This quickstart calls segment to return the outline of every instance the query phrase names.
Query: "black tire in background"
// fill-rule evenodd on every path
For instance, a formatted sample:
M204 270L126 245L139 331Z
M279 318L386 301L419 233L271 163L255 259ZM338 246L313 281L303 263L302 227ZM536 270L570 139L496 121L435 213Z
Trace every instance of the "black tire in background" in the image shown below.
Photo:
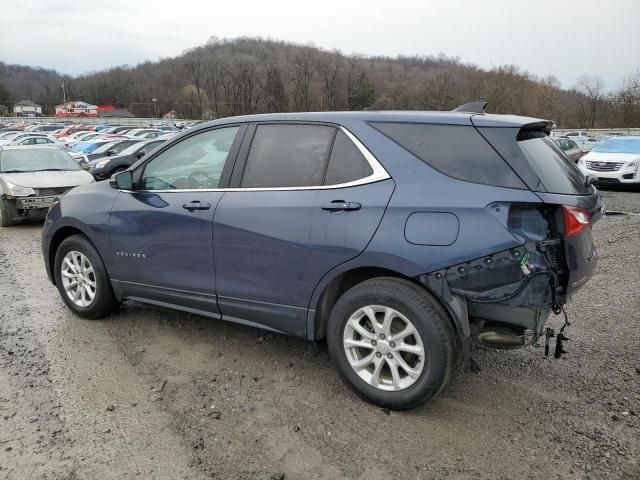
M454 328L447 313L432 295L423 288L407 280L390 277L382 277L363 282L350 289L341 296L332 310L327 331L327 340L329 352L332 362L343 380L362 398L381 407L397 410L401 410L413 408L435 397L447 383L455 367L456 361L456 341ZM395 391L385 391L371 385L362 379L350 364L342 341L346 324L350 317L362 307L373 305L390 307L409 319L418 332L424 348L426 358L420 375L414 383L406 389Z
M0 227L6 227L14 225L13 217L14 217L16 213L16 209L15 205L8 201L0 199Z
M100 319L105 317L118 307L118 303L113 293L112 287L104 265L100 256L94 247L84 235L73 235L62 241L55 254L54 269L54 274L58 290L63 300L68 307L79 316L86 319ZM83 307L77 305L72 302L64 288L62 278L62 263L65 255L72 251L76 251L81 253L88 258L94 271L96 284L96 292L95 297L89 306Z

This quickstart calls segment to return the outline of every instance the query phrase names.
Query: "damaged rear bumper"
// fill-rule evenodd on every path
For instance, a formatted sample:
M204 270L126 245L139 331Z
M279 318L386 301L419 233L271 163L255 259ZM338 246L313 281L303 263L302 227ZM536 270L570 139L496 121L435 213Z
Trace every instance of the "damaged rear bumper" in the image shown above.
M538 242L528 242L522 246L419 276L418 280L438 296L444 304L452 307L452 313L458 324L459 333L464 337L469 335L469 330L465 323L479 321L509 328L520 339L504 347L509 348L530 344L543 334L545 324L551 312L558 313L566 300L566 290L562 283L564 272L560 240L545 240ZM460 309L460 301L464 302L466 308Z

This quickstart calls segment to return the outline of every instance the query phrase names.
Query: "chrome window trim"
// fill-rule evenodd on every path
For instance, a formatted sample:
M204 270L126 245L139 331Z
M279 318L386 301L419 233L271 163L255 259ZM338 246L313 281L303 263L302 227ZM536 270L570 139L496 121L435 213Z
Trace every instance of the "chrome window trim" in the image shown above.
M354 144L363 155L373 170L372 174L363 178L349 182L332 185L306 186L298 187L239 187L227 188L205 189L175 189L153 190L121 190L127 192L132 193L136 192L161 193L184 192L188 193L197 192L233 192L244 191L248 192L265 191L290 191L313 190L325 190L345 188L369 184L392 178L386 170L369 150L348 130L342 126L337 126Z

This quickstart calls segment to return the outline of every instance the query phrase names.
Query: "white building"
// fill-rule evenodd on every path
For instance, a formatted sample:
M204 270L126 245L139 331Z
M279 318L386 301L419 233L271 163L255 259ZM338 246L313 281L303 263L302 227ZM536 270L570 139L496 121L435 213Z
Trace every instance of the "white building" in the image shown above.
M14 115L18 117L38 117L42 116L42 107L39 105L29 100L21 100L14 105Z
M98 108L96 105L92 105L82 101L72 101L55 107L55 117L98 117Z

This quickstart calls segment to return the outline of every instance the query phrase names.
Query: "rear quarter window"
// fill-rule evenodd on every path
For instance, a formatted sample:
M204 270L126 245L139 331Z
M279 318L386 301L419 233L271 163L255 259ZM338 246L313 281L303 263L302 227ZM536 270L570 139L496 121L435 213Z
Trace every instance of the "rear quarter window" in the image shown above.
M518 146L531 167L537 175L544 190L540 188L533 188L537 191L546 191L550 193L582 195L592 193L591 188L586 185L584 177L574 162L567 157L546 135L540 132L532 132L527 135L519 135Z
M525 189L526 187L511 168L477 131L473 126L446 125L411 123L382 123L377 122L369 124L418 158L443 174L458 179L470 182L510 188Z

